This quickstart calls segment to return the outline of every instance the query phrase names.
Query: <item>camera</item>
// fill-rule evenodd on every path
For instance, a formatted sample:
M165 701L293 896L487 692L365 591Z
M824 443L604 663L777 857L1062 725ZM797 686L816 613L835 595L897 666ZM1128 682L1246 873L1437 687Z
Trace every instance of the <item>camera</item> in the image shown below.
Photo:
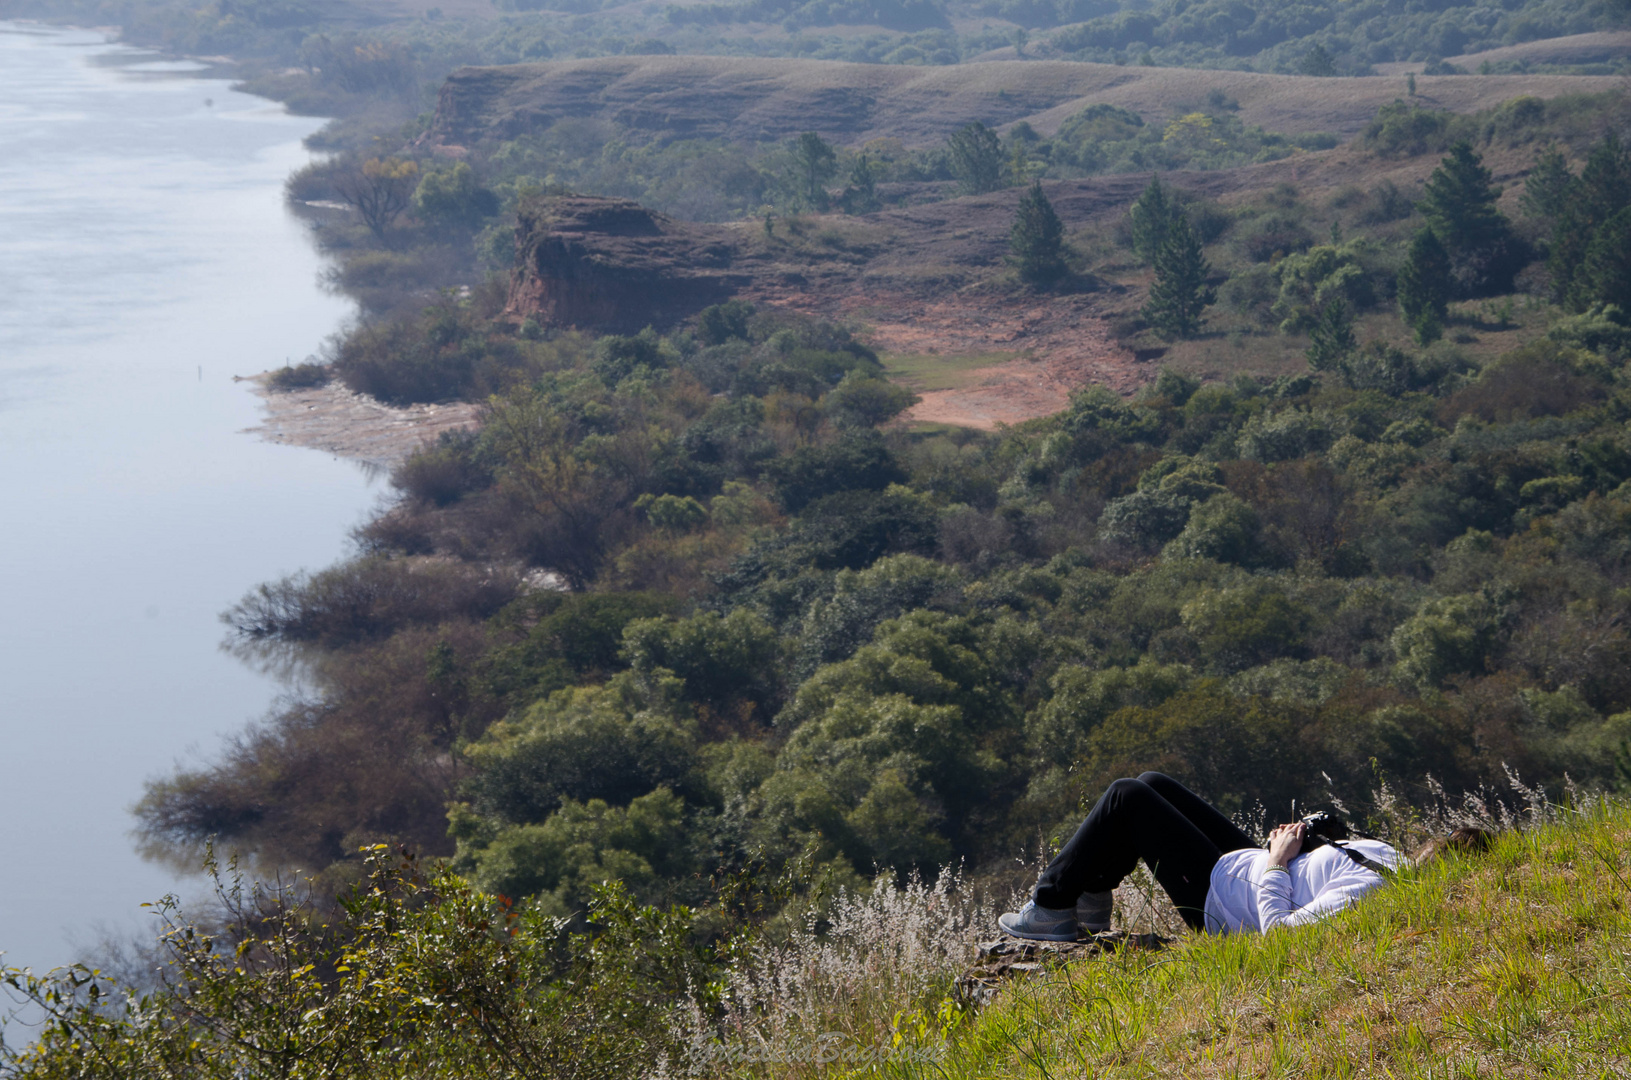
M1350 838L1350 831L1346 823L1333 811L1321 810L1304 815L1300 820L1305 827L1301 850L1304 854L1334 841L1346 840Z

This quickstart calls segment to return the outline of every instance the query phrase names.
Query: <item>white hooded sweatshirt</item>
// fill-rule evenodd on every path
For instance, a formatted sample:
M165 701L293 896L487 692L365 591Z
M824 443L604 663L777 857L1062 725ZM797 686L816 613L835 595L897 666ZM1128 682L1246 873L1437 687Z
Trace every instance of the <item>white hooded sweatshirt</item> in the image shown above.
M1276 926L1307 925L1346 907L1384 883L1380 875L1362 866L1330 844L1293 858L1287 872L1267 871L1271 858L1265 849L1242 849L1224 854L1212 870L1204 911L1206 926L1210 933L1229 933L1250 930L1265 931ZM1398 866L1401 856L1394 848L1380 841L1349 840L1344 845L1389 868Z

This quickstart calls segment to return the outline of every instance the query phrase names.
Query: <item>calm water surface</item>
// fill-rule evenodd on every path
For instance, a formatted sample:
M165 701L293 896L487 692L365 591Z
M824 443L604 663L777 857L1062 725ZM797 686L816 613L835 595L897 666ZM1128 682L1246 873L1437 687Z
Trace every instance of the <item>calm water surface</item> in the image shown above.
M198 888L134 854L129 811L147 779L216 755L222 740L268 710L281 688L221 652L219 613L261 580L333 561L380 492L356 465L313 451L272 445L238 432L257 421L258 400L231 379L308 355L352 314L349 305L317 289L320 262L301 226L282 209L280 183L307 158L299 142L321 122L285 115L280 107L85 33L0 23L0 946L7 964L47 966L72 960L101 936L141 927L140 902Z

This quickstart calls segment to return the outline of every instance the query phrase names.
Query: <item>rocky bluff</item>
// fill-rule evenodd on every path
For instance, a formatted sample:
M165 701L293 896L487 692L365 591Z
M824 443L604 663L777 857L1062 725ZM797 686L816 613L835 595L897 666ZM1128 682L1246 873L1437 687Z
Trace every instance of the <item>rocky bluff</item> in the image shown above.
M517 258L510 285L507 313L518 319L532 318L544 326L630 334L650 325L663 329L735 294L751 282L752 274L734 265L740 261L734 238L723 228L683 224L626 199L579 196L544 196L523 205L518 214Z

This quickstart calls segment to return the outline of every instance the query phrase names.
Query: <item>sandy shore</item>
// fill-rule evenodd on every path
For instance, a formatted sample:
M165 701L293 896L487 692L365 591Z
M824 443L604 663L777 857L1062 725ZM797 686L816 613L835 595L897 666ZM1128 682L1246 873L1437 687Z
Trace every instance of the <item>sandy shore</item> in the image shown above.
M287 391L272 391L266 384L268 373L243 378L262 399L266 417L261 424L243 430L269 441L321 450L387 469L400 462L423 443L435 439L442 431L476 427L479 406L463 403L395 408L349 390L336 380L322 387Z

